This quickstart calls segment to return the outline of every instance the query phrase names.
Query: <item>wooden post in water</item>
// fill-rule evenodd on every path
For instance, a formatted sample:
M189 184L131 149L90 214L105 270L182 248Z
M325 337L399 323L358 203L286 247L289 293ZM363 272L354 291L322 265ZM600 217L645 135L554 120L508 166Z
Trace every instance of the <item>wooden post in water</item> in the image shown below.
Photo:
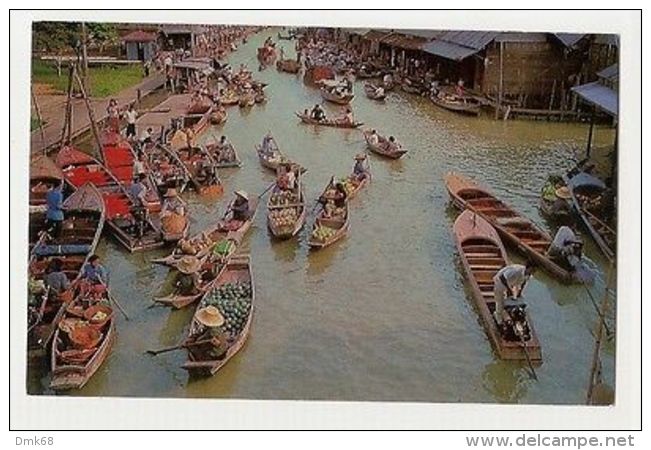
M495 114L495 119L498 119L500 113L502 109L503 95L503 41L500 41L499 52L499 74L498 97L498 107Z
M593 139L594 127L596 112L596 106L593 105L592 108L590 120L590 124L586 152L586 158L590 158L591 154L592 143Z
M75 70L73 73L78 84L83 98L87 108L90 122L91 129L97 146L96 150L96 154L99 159L103 161L101 149L101 143L94 112L86 91L83 81L79 76L78 72Z
M87 32L86 23L82 21L81 26L82 33L81 40L81 52L83 68L83 79L86 90L90 91L89 69L88 66L87 41Z
M43 152L46 153L46 145L44 132L43 127L43 121L42 117L36 96L34 92L33 83L31 89L31 93L32 99L39 124L39 128L43 147Z

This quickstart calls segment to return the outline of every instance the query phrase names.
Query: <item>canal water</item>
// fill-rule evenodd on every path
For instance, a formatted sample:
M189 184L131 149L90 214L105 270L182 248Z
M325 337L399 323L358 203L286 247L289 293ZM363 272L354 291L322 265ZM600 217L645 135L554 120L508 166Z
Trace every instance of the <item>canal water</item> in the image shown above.
M357 119L385 134L395 134L410 153L396 162L370 156L373 182L351 202L351 231L346 238L321 252L310 252L306 243L314 213L296 240L272 243L265 226L266 207L262 206L244 246L252 256L257 297L251 336L243 350L213 378L193 380L180 368L186 353L179 351L151 357L144 350L174 345L183 338L194 308L178 311L152 306L152 296L165 292L171 278L167 268L150 264L150 260L170 251L128 254L110 236L102 240L99 250L110 273L111 292L127 310L131 320L118 316L118 338L110 356L84 389L67 395L99 396L346 400L584 404L591 364L597 315L584 286L564 286L540 270L529 284L525 295L541 342L544 362L537 369L538 381L531 380L525 363L501 361L495 356L470 299L453 240L452 225L458 212L450 207L443 180L445 173L454 169L486 184L499 196L552 233L554 229L537 212L538 194L548 174L568 169L574 152L583 153L588 125L522 121L494 121L491 117L469 118L439 109L425 99L392 91L382 105L365 98L361 82L356 82L353 106ZM309 169L304 178L307 198L315 200L332 175L344 176L351 172L354 155L365 150L361 132L301 125L293 113L321 102L318 90L305 86L300 78L271 69L257 72L256 48L277 29L258 33L229 58L234 69L246 62L257 78L267 83L268 103L245 112L231 106L227 123L206 133L205 140L225 133L236 147L243 162L242 168L221 172L226 192L220 200L204 199L188 193L194 234L218 220L236 188L259 194L274 180L271 174L260 166L253 146L271 129L283 152ZM586 253L599 276L591 291L598 303L604 291L607 264L586 234ZM48 370L31 368L27 387L31 393L50 394ZM602 357L605 381L614 386L614 342L607 341ZM596 147L612 145L612 132L602 129L596 133ZM292 56L294 41L279 41ZM326 105L327 112L335 113L338 107ZM516 253L509 253L513 260L522 261Z

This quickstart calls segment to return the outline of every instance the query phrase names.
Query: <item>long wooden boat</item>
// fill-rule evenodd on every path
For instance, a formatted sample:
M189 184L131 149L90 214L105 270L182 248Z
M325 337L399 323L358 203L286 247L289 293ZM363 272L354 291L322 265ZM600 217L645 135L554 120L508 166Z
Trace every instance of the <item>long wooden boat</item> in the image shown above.
M29 239L30 249L38 241L40 232L44 230L46 226L46 213L47 209L46 200L48 190L52 187L61 183L64 178L61 169L56 165L52 159L41 153L31 155L30 160L29 209Z
M442 97L434 96L430 97L431 101L437 106L450 111L468 115L479 116L481 111L481 104L471 97L452 95L445 95Z
M268 169L273 171L275 173L278 169L281 164L294 163L292 161L282 154L280 150L276 149L272 154L268 154L262 151L261 145L255 145L255 146L259 161L262 166ZM301 173L305 173L307 169L301 166Z
M215 193L223 193L223 187L217 172L217 168L209 153L203 147L186 147L175 150L169 150L174 152L185 168L190 181L197 192L202 193L209 191Z
M533 326L532 319L525 309L525 314L528 331L523 341L514 336L508 339L500 329L493 315L496 307L493 290L494 286L493 278L501 268L508 264L507 254L496 230L481 216L470 210L465 210L456 220L453 227L457 249L460 255L465 274L471 288L472 298L488 337L496 353L501 359L510 360L526 360L528 356L533 362L542 360L541 347Z
M499 233L506 243L516 248L525 255L532 259L552 275L566 283L582 281L569 271L559 265L548 256L547 252L552 241L552 237L527 218L520 214L504 202L498 199L485 188L470 180L456 173L452 172L446 175L445 180L447 189L454 205L461 209L470 209L485 218Z
M261 47L257 49L257 58L260 63L262 68L267 68L265 67L272 65L276 61L277 55L275 48L266 46L265 47Z
M229 89L224 92L224 93L220 98L221 104L227 106L233 106L238 104L239 102L239 95L233 89Z
M237 151L233 144L229 143L230 148L232 151L233 158L223 158L219 152L220 146L218 142L213 142L205 145L205 149L209 154L213 160L216 167L220 169L225 168L236 168L241 166L241 161L238 156Z
M343 238L348 232L350 225L348 205L348 201L345 201L343 214L331 217L327 217L325 207L322 205L316 217L308 243L311 249L321 249L333 244ZM335 189L334 177L333 176L321 195L321 198L324 198L330 190Z
M169 188L174 188L179 193L183 192L186 188L189 182L189 174L182 162L175 153L170 151L158 144L147 147L145 150L147 161L147 168L150 172L153 180L160 194L165 194Z
M29 277L34 280L41 280L45 278L48 265L55 258L59 258L63 263L63 270L71 283L76 282L80 276L83 266L94 252L101 235L105 220L105 206L102 196L93 184L84 184L66 199L63 206L65 216L60 235L56 238L43 235L32 251L29 263ZM30 359L45 356L57 326L63 315L63 306L72 298L70 292L55 296L45 291L35 296L36 301L28 325L28 355Z
M220 125L226 122L228 118L228 113L226 109L222 108L223 109L215 109L211 114L210 121L212 125Z
M341 128L351 128L349 129L357 128L365 124L361 122L355 122L352 124L346 122L342 122L336 119L325 119L321 121L312 118L308 115L299 112L295 112L296 116L304 123L312 125L317 125L330 127Z
M348 200L350 200L353 198L364 188L371 182L371 176L370 171L367 177L363 178L360 182L357 178L354 173L349 175L344 182L344 184L347 190Z
M403 80L400 85L403 92L420 95L422 91L422 87L418 84L414 83L408 83L404 80Z
M86 183L93 183L102 195L106 209L106 224L116 239L131 252L153 249L164 245L160 231L148 217L142 223L142 230L138 229L132 213L133 201L121 183L96 159L72 147L65 147L58 154L55 161L62 170L66 181L74 190Z
M327 101L337 104L342 105L347 105L352 101L354 97L354 93L344 94L337 94L332 91L328 90L326 87L322 87L320 90L322 98Z
M390 145L388 139L382 136L378 135L378 144L372 144L369 139L371 132L367 130L368 131L364 131L364 137L366 141L368 148L373 152L382 156L392 159L398 159L408 152L402 148L390 149Z
M127 189L134 180L134 164L136 156L134 150L128 141L118 133L114 132L105 132L102 137L101 155L105 166L114 177ZM144 183L147 188L147 192L145 196L145 205L150 213L158 213L161 209L161 200L159 191L150 173L147 173Z
M181 367L194 375L203 376L211 376L215 374L242 349L249 335L255 307L255 290L251 263L249 255L237 255L230 260L227 266L213 286L210 292L206 293L199 305L197 311L211 303L211 294L229 285L242 287L246 297L248 306L244 311L245 318L241 313L235 313L223 303L215 304L225 319L224 330L229 334L228 347L223 355L216 359L211 353L213 348L211 343L200 343L206 340L202 336L204 332L203 327L196 318L196 312L191 323L189 331L184 343L187 349L188 360Z
M304 225L306 218L306 210L304 192L300 174L296 179L296 187L291 191L282 191L276 184L272 191L267 204L267 225L273 237L277 239L289 239L297 235ZM284 193L289 193L289 202L279 201L280 196L288 195Z
M297 60L289 59L285 59L283 60L278 60L276 63L276 67L279 71L293 74L297 74L301 68L300 64Z
M232 220L232 209L230 204L222 218L207 229L203 230L190 238L185 242L179 243L169 256L161 258L154 259L150 262L165 265L176 268L178 264L184 256L190 255L202 258L208 254L214 244L226 239L234 242L239 246L251 227L259 204L259 199L256 197L249 200L249 220L242 222L236 222Z
M316 65L307 67L303 78L304 83L309 86L315 86L324 80L334 80L336 76L334 70L330 66L320 65Z
M365 79L378 78L382 75L382 71L380 70L369 70L363 67L359 67L361 68L356 72L356 75L355 75L357 79Z
M50 388L58 391L82 388L96 372L109 355L116 336L114 315L110 302L108 290L102 285L91 286L85 279L75 287L75 298L72 303L65 308L65 315L59 324L54 335L51 353L51 365L52 377L50 383ZM73 332L74 328L82 328L95 335L95 340L90 342L84 347L75 342Z
M245 108L254 106L256 102L256 94L252 91L248 91L242 92L239 97L239 107L241 108Z
M370 99L378 101L384 101L386 97L386 93L384 91L380 94L377 93L377 86L371 83L365 83L364 85L364 89L366 96Z
M583 172L580 172L571 177L566 174L563 178L570 192L574 209L598 246L604 255L611 261L615 261L617 237L616 231L602 219L598 217L604 209L606 186L602 181L593 176Z

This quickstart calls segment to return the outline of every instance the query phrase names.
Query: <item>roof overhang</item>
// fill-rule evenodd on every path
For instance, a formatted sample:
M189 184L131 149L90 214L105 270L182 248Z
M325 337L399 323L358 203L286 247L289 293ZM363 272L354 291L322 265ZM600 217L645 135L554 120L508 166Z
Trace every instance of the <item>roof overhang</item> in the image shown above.
M593 82L574 87L571 90L584 100L596 106L602 110L615 117L618 117L618 93L614 90L597 82Z

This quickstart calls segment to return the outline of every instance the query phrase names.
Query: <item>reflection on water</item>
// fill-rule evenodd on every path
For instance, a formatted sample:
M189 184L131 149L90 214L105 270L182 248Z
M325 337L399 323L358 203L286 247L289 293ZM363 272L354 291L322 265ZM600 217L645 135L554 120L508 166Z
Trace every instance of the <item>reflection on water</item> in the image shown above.
M543 227L553 231L537 211L538 193L549 172L570 168L569 156L584 149L587 125L520 121L494 121L490 117L470 118L440 110L424 99L393 91L383 105L365 98L361 82L356 82L353 106L357 119L385 134L394 134L410 152L399 161L388 161L371 154L372 183L351 202L351 232L337 244L318 252L310 252L306 240L314 218L314 211L296 240L272 242L266 228L264 198L242 250L252 253L256 290L255 314L251 335L244 349L216 377L192 381L181 367L186 354L180 350L151 357L143 352L176 344L183 338L193 311L151 307L153 296L167 291L171 278L168 268L149 264L151 259L165 255L170 249L141 254L128 254L112 239L103 239L99 252L111 274L112 292L128 312L130 320L118 315L118 336L112 354L85 388L73 395L96 396L197 397L468 402L583 403L590 368L596 313L584 287L562 285L539 270L525 293L542 347L544 362L536 370L541 381L531 381L523 364L497 360L476 314L459 267L451 227L458 212L450 207L442 176L449 170L459 171L488 185L496 194ZM215 200L185 192L191 214L191 233L199 232L219 219L236 188L256 195L263 192L273 180L271 172L260 166L253 146L271 129L284 153L309 168L304 178L308 212L332 175L345 176L351 171L355 154L365 151L362 132L302 125L293 114L322 101L317 89L306 87L299 78L269 69L254 74L268 84L268 103L246 111L230 107L228 121L205 134L206 141L225 133L238 150L243 167L219 172L225 187L224 195ZM257 70L255 51L273 30L254 36L229 60L235 68L242 62ZM598 300L603 293L605 261L588 238L585 252L600 273L591 291ZM29 392L50 394L47 370L30 370ZM606 382L614 385L614 341L607 341L602 362ZM600 128L594 137L596 147L612 144L612 132ZM328 113L336 113L341 107L327 104ZM523 261L517 254L509 253L511 260Z

